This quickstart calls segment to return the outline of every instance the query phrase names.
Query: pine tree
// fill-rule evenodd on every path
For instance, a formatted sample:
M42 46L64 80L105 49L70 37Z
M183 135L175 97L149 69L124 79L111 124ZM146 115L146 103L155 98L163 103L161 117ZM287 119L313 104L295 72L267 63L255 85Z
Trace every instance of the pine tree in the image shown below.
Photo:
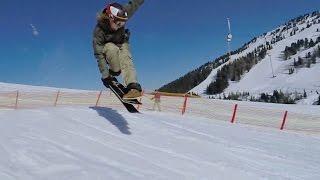
M311 26L311 24L307 24L306 28L310 28Z
M301 39L297 41L297 45L299 49L300 48L304 46L304 41L305 40ZM297 50L298 50L298 49L297 48Z
M320 105L320 94L318 100L318 105Z
M316 46L315 45L315 44L313 40L311 39L309 43L308 48Z
M306 65L307 68L310 68L311 66L311 59L308 59Z
M275 101L275 102L279 102L279 97L280 99L279 94L280 93L276 90L274 90L272 97L274 97Z
M308 52L305 57L308 58L312 57L311 56L311 52Z
M272 103L277 103L277 98L276 100L275 96L271 96L270 101Z
M284 103L285 97L284 93L280 90L277 101L279 102L277 103Z
M306 48L307 50L309 43L309 41L306 37L304 43L304 48Z
M287 46L285 47L284 56L284 60L286 60L290 58L289 49L288 51L289 47Z
M302 58L300 57L298 57L297 66L303 65L304 62Z
M306 98L307 98L307 94L305 90L304 91L303 97Z
M268 102L268 95L264 93L262 93L260 99L264 102Z
M312 64L316 64L316 54L314 54L316 53L312 54L311 58L311 62Z
M230 79L231 81L235 81L235 69L234 62L231 66L230 64L229 75L230 73Z
M289 71L289 75L294 73L294 68L290 68Z
M259 53L259 55L258 55L260 59L264 59L266 55L267 50L266 50L264 46L261 51Z
M299 44L293 43L292 42L291 47L286 46L284 52L284 59L286 60L290 58L290 56L291 56L296 54L298 49L299 49Z

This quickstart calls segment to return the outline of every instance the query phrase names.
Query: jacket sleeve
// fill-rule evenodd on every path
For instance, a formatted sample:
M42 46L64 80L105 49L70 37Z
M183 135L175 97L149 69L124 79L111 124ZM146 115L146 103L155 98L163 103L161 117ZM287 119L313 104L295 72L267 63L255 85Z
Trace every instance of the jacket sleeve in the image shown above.
M107 77L109 75L109 71L107 63L105 59L105 55L104 55L103 51L105 44L105 42L103 32L97 25L94 31L93 40L93 45L94 55L97 60L98 65L100 72L101 73L103 78Z
M133 15L137 10L144 2L144 0L129 0L129 2L125 5L124 6L125 10L126 9L128 13L128 18L131 18Z
M104 59L103 50L105 42L104 43L104 38L102 30L97 26L96 26L94 30L93 39L93 45L94 55L96 59Z

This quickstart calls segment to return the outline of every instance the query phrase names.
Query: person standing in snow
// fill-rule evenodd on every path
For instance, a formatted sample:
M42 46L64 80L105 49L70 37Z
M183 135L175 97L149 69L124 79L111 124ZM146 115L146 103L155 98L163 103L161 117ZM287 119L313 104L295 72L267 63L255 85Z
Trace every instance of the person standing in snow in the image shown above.
M154 100L153 111L155 111L155 108L157 105L158 111L161 111L160 102L161 102L160 97L161 99L161 94L157 91L156 90L154 96L150 99L153 100Z
M121 4L115 3L108 4L98 16L97 20L97 24L94 30L93 39L93 46L95 58L97 59L99 69L102 76L102 80L103 84L107 87L111 82L116 80L115 77L116 76L122 75L125 86L129 89L128 93L123 96L124 99L136 98L141 96L141 86L138 82L135 68L133 62L131 52L129 46L129 39L130 33L128 29L125 29L125 24L132 16L141 5L143 4L144 0L131 0L123 6Z

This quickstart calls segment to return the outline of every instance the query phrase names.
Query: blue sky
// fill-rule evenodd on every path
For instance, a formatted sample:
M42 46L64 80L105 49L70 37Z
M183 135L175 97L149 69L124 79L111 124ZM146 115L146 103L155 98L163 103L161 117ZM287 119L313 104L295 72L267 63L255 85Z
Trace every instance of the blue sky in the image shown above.
M128 23L127 27L131 30L131 48L140 83L145 89L153 90L175 79L209 61L225 53L227 49L225 39L227 32L227 17L231 18L233 36L232 49L236 49L256 36L273 29L294 17L317 10L320 5L320 0L242 0L200 0L196 1L186 0L145 0L144 4ZM95 0L80 0L54 1L32 0L25 1L7 0L1 0L0 13L0 82L50 86L67 88L90 89L102 89L97 65L93 55L92 44L92 32L96 22L96 13L102 9L109 1ZM119 0L118 3L125 3L125 0Z

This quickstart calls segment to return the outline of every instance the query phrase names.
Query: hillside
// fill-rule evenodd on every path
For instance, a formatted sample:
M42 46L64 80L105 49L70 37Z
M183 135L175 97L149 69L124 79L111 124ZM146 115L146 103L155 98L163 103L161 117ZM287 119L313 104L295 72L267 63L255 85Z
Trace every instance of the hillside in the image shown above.
M226 71L225 87L220 90L226 94L240 92L249 92L256 96L263 92L266 93L276 90L295 92L301 93L306 89L311 96L320 86L320 81L316 74L319 70L319 56L308 68L304 67L295 67L295 73L289 74L289 69L292 69L294 63L299 57L307 61L306 54L311 53L315 53L319 43L313 44L313 47L302 47L294 54L284 61L284 51L294 43L301 39L315 42L319 41L320 33L320 15L318 11L313 13L304 15L293 19L273 30L253 39L236 51L232 52L231 61L225 56L218 58L214 61L190 73L167 85L163 86L160 90L167 91L178 88L185 92L192 92L201 95L208 95L207 88L217 80L217 73L222 70ZM200 80L193 77L202 72L204 68L211 69L211 73L199 84L191 88L186 88L194 84ZM234 68L225 68L231 64ZM270 57L273 68L271 70ZM272 79L273 75L277 77Z

